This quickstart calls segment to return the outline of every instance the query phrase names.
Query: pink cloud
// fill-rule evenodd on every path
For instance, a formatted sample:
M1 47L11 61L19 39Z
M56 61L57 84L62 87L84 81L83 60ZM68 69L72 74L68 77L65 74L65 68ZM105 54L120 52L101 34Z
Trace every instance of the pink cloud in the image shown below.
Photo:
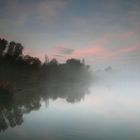
M58 45L58 46L52 49L47 51L47 52L49 55L49 59L55 58L60 62L66 62L64 61L70 58L75 58L80 59L84 58L89 61L88 62L92 64L95 63L105 63L105 62L115 60L124 56L125 56L130 53L134 53L138 51L140 51L140 47L139 42L136 43L131 46L118 48L113 48L109 47L112 42L114 38L114 35L113 37L109 37L107 36L95 41L95 43L90 42L86 47L82 48L77 48L71 47L68 45L64 45L66 43L63 43L63 45ZM31 55L38 57L42 60L44 60L45 53L43 52L45 51L39 51L26 49L25 52ZM125 38L123 39L129 39L135 33L131 32L127 32L127 33L122 35L119 39Z
M61 57L64 56L62 57L69 58L67 57L71 58L69 57L77 58L82 59L80 58L90 57L94 55L94 56L98 56L99 55L103 52L105 48L104 47L108 45L110 42L109 38L108 37L104 37L98 40L94 43L92 43L92 42L87 45L87 47L79 49L77 48L78 49L74 49L67 46L69 45L60 45L56 47L49 52L52 52L50 53L54 55L58 54L56 55L61 55Z
M90 62L97 63L104 62L112 60L117 59L128 54L129 53L134 53L138 51L140 51L140 46L138 45L134 45L134 46L122 48L120 49L114 49L116 50L106 47L107 46L102 47L104 46L100 47L94 47L79 49L78 51L78 49L74 51L71 55L67 55L63 57L63 61L65 57L65 59L72 58L76 58L81 59L83 58L91 60L91 59L94 60L94 59L97 61L88 61Z
M134 53L138 51L140 51L140 45L138 43L133 45L133 46L126 47L122 48L115 49L109 48L107 46L109 43L109 41L103 41L105 42L100 42L93 44L93 47L87 47L79 49L72 49L67 47L61 46L56 47L50 51L48 51L50 61L52 58L56 58L59 62L64 62L68 59L71 58L75 58L80 59L85 58L91 64L100 63L104 63L111 60L111 61L115 59L121 58L121 57L126 55L130 53ZM40 51L29 49L25 49L24 53L27 54L37 57L38 57L43 61L44 61L44 57L45 55L44 51Z
M92 47L90 48L86 48L78 50L75 51L72 55L72 56L77 58L86 57L90 57L94 55L97 56L101 54L104 50L104 48L102 47Z
M63 62L68 59L71 58L75 58L80 59L84 58L90 62L91 63L95 63L99 61L102 62L100 61L105 61L111 58L115 57L116 54L115 54L113 50L109 49L108 46L110 44L111 40L111 38L107 36L104 37L100 39L99 39L93 43L94 42L90 42L90 43L86 45L88 46L83 48L71 49L70 47L66 47L69 45L60 45L57 47L56 47L52 50L51 51L52 56L55 56L59 61ZM64 53L65 48L67 50L69 50L70 49L74 51L71 51L71 52L67 54L68 53ZM94 59L95 61L92 60Z
M53 52L54 51L56 53L61 53L63 55L68 55L73 53L74 51L74 49L67 47L64 45L59 45L58 47L54 48Z
M140 51L140 44L135 44L135 45L130 47L124 48L119 51L122 53L126 53L133 52Z

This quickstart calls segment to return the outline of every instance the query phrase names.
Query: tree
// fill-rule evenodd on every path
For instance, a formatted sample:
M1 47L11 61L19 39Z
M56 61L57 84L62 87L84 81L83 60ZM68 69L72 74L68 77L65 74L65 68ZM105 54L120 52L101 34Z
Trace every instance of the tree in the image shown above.
M0 39L0 56L4 55L3 54L5 49L6 49L8 42L8 41L4 39Z
M49 62L49 65L57 66L58 65L58 61L54 58Z
M13 56L16 43L13 41L12 40L9 44L8 49L6 53L7 56Z
M39 58L35 57L32 57L28 55L27 55L25 56L24 57L24 62L29 65L31 65L37 67L41 65L41 60L40 62Z
M41 65L41 61L38 59L40 58L34 57L32 59L32 65L35 67L39 67Z
M81 60L70 58L72 59L69 59L65 62L69 65L76 66L82 66L83 64L79 61Z
M44 65L47 65L49 63L49 59L47 55L45 55L45 58Z
M18 43L16 43L14 51L14 57L16 58L22 55L24 47L23 48L22 44Z

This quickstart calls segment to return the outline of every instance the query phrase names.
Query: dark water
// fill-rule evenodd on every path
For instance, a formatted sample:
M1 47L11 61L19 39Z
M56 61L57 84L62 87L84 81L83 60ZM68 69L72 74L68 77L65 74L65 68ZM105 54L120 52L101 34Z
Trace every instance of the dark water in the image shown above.
M140 89L138 79L134 79L128 80L131 78L121 80L117 78L113 80L102 80L89 86L89 85L78 83L62 83L52 84L48 85L46 89L46 94L42 93L41 89L36 90L37 87L28 88L26 87L23 91L19 90L20 94L18 93L11 97L5 97L1 98L0 107L0 140L18 140L16 139L25 140L30 139L39 140L37 139L46 140L140 140L140 101L139 103L140 95L139 93Z

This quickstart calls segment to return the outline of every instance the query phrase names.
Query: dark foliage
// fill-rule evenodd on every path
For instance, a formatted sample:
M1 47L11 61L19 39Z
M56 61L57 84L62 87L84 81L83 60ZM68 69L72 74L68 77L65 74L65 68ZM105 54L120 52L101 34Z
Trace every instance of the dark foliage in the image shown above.
M84 61L81 62L80 60L72 59L67 60L65 64L59 64L56 59L48 60L47 55L43 64L38 58L27 55L23 55L23 51L24 47L21 44L13 42L8 43L5 39L0 39L0 131L6 130L9 127L13 127L17 125L21 125L23 121L23 114L28 113L33 110L39 109L41 105L41 99L47 102L50 98L52 99L63 98L67 100L68 102L73 103L81 100L84 96L84 95L88 93L88 88L91 82L91 74L89 70L89 66L86 66Z

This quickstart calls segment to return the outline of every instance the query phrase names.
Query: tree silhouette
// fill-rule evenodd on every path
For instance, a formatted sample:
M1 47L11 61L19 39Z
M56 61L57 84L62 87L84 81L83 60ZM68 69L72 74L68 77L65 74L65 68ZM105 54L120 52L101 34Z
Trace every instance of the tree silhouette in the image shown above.
M5 49L6 49L8 42L8 41L4 39L0 39L0 57L2 57Z
M52 66L57 66L58 64L58 62L54 57L48 64Z
M14 51L16 43L13 41L11 41L8 46L8 48L6 54L7 57L12 57L14 55Z
M18 43L16 43L14 53L14 57L16 58L22 56L23 51L24 47L23 48L22 44Z
M35 67L39 67L41 64L41 60L40 62L39 58L30 56L29 55L25 55L23 58L24 63L27 65L29 65Z

